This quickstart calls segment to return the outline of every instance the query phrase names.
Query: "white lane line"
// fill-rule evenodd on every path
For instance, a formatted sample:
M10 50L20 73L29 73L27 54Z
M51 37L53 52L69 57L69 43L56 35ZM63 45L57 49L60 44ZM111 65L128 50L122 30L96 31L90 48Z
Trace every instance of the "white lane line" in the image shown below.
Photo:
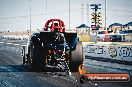
M11 44L17 46L28 46L26 45L16 44L10 43L0 42L0 44L4 44L2 43L9 45Z
M0 43L4 43L5 42L0 42Z
M16 44L10 43L0 42L0 44L4 43L8 45L13 44L11 45L19 46L21 44Z
M8 44L14 44L12 43L5 43Z
M21 44L12 44L17 46Z
M29 46L25 44L26 45L20 45L23 46Z

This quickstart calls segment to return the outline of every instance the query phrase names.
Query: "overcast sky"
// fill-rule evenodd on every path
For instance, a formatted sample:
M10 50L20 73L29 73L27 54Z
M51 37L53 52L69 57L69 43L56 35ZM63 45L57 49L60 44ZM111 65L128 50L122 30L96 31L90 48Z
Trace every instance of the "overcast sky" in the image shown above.
M30 21L30 4L29 0L0 0L0 31L23 31L29 29ZM105 0L70 0L71 4L70 6L71 12L71 29L73 29L80 25L82 23L84 23L90 26L90 15L92 11L90 6L89 6L87 11L87 2L89 5L91 4L101 4L101 10L99 10L103 15L102 14L103 25L104 27L104 19L105 15L104 14ZM108 26L113 23L120 23L125 24L131 21L132 21L132 0L106 0L107 2L107 25ZM66 26L67 29L69 25L69 17L68 13L69 7L69 0L47 0L47 19L56 18L62 19L64 22ZM42 29L46 21L46 0L31 0L31 5L32 23L32 29ZM82 10L81 9L81 4L84 4L83 15L83 22L81 19Z

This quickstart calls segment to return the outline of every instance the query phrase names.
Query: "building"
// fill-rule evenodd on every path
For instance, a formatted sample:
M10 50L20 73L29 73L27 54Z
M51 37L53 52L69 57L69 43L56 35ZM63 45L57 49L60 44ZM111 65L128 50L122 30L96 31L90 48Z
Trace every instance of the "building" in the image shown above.
M76 30L78 34L81 34L86 35L90 34L90 27L86 26L88 25L82 24L80 26L76 27Z
M119 23L114 23L109 26L109 30L115 31L118 30L132 30L132 22L130 22L128 23L124 25L123 25Z
M108 29L111 31L116 32L118 30L122 30L123 29L123 25L119 23L114 23L110 25Z
M126 30L132 30L132 22L130 22L126 24L122 27Z

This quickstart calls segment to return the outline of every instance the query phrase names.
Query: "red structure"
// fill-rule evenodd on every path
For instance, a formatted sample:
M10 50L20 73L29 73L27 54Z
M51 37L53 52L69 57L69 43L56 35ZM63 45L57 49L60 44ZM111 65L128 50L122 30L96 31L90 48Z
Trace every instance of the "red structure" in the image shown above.
M51 19L46 22L44 30L46 31L50 30L52 32L57 31L61 32L65 32L65 27L64 22L59 19Z

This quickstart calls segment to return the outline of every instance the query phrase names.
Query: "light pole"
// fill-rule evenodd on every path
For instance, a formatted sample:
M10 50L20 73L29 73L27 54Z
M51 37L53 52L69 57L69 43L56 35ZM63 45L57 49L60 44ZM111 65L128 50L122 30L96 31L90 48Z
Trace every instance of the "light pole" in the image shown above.
M47 19L47 0L46 1L46 21Z
M107 18L106 17L106 0L105 1L105 31L107 29L106 22Z
M69 1L69 31L70 29L70 0Z
M83 10L84 8L84 4L81 4L82 9L81 16L81 24L83 24L84 20L84 14Z
M87 2L87 7L86 18L87 18L86 23L88 21L89 24L89 4Z
M31 34L31 0L29 0L30 6L30 36Z

